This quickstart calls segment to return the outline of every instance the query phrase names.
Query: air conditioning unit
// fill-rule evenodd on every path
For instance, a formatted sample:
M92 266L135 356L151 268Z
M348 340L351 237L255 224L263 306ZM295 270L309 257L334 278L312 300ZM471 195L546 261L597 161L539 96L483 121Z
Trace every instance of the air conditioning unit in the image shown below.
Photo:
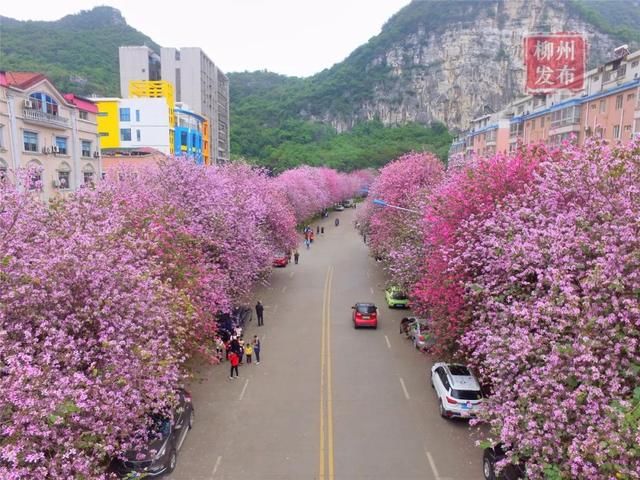
M52 152L55 153L59 153L59 147L57 145L53 145L51 148Z
M59 188L60 186L60 181L58 179L54 179L52 182L53 187L55 188Z
M96 158L100 158L100 153L99 151L95 151L94 153L93 151L93 157Z
M44 154L48 153L46 151L46 149L48 147L43 146L41 149L41 152Z
M31 100L27 99L25 99L23 103L24 107L24 108L31 109L34 107L33 103Z

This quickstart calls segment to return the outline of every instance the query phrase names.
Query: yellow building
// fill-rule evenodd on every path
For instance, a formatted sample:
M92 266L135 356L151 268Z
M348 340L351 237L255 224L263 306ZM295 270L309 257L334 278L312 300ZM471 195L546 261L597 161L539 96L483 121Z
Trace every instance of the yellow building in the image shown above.
M120 146L119 126L119 99L115 98L110 98L106 99L101 99L95 102L98 108L97 121L97 126L99 137L100 149L112 148L116 148Z

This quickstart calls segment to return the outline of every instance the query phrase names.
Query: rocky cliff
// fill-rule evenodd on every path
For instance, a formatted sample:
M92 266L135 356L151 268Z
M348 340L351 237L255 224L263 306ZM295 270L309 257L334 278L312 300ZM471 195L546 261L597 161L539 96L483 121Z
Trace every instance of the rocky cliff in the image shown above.
M422 123L441 121L451 128L464 128L472 117L482 111L497 110L523 92L524 82L522 52L523 36L529 32L552 31L573 31L585 33L589 44L588 60L591 67L606 59L621 41L612 35L601 31L578 15L571 3L548 0L506 0L502 1L452 1L437 2L415 1L389 21L380 35L369 42L370 57L363 68L379 79L371 87L371 95L363 101L352 104L352 111L338 112L330 107L308 118L332 124L338 131L347 130L360 121L378 118L386 125L414 121ZM344 63L357 61L357 52ZM379 44L385 44L386 48L380 51ZM341 69L339 65L333 67L333 71ZM405 24L396 29L398 23Z

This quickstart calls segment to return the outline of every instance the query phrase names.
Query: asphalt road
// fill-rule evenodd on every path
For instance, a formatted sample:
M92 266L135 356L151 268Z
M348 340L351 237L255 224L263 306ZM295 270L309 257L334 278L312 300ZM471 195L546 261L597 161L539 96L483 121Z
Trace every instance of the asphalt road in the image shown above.
M177 468L168 478L174 480L481 480L481 450L475 446L476 431L463 421L447 421L439 417L435 396L428 383L428 372L433 360L415 350L409 341L399 334L399 321L408 312L388 310L384 301L384 276L352 225L355 211L334 212L323 223L326 233L318 237L309 250L300 248L300 263L275 270L268 284L257 289L255 297L265 304L265 325L258 328L254 317L247 330L244 338L262 337L261 364L240 365L240 378L228 380L228 364L202 368L191 388L196 412L195 423L179 454ZM356 301L373 301L379 306L380 320L378 330L353 329L350 306ZM338 228L333 223L336 215L342 221Z

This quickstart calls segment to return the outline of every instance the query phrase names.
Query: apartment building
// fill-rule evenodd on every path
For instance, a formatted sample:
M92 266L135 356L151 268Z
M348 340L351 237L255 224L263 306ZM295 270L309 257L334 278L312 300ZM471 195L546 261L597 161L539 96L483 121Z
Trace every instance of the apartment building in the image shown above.
M164 98L93 98L98 110L97 125L100 141L100 147L104 154L114 149L134 149L144 147L149 147L159 151L166 155L174 154L173 137L173 127L171 123L168 104Z
M64 95L41 73L0 71L0 177L15 180L15 173L21 169L34 168L36 173L27 187L46 201L75 190L84 185L93 183L102 173L97 126L97 108L90 100L69 94Z
M463 154L467 157L474 155L490 155L497 152L511 151L521 142L526 144L540 142L557 145L570 138L582 145L590 137L602 138L612 142L629 140L640 133L640 50L616 58L586 73L584 90L578 94L558 93L523 97L514 101L501 111L490 115L482 115L472 120L469 129L455 138L450 150L450 156Z
M130 86L132 81L141 80L164 80L173 85L176 101L190 105L195 113L205 118L209 127L207 151L209 151L212 163L223 163L229 160L229 82L226 76L201 49L196 47L174 48L161 48L160 56L145 46L123 46L119 48L121 96L126 97L130 96Z

